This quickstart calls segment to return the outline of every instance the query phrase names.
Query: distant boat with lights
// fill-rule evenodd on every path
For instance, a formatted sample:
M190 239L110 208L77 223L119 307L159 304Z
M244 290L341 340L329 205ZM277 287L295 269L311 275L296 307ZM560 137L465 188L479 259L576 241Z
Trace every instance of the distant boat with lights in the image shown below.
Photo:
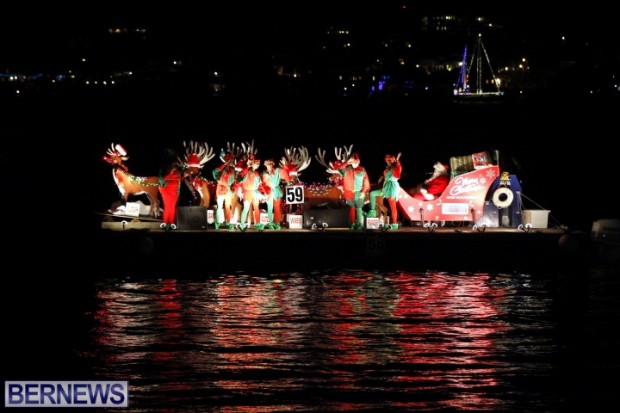
M504 92L501 89L500 81L496 76L492 66L486 49L483 44L481 33L477 37L472 54L468 56L468 49L467 45L465 46L459 72L459 76L453 91L454 97L458 100L491 100L498 99L504 96Z

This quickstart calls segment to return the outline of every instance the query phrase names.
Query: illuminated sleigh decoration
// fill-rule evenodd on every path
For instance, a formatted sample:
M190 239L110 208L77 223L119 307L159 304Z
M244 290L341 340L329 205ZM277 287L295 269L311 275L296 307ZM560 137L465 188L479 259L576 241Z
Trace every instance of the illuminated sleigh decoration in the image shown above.
M484 229L487 225L483 218L485 206L490 188L500 175L499 166L490 164L489 156L485 151L471 155L451 158L450 165L452 172L452 177L448 185L438 198L431 200L423 200L415 198L401 188L399 195L398 205L403 215L412 222L422 222L423 226L431 231L438 226L438 222L472 222L474 229Z

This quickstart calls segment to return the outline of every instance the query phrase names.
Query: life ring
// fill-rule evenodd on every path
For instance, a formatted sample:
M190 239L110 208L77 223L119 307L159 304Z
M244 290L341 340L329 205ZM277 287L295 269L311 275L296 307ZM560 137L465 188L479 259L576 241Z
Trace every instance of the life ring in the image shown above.
M512 204L514 197L514 193L509 188L505 187L499 187L494 193L492 197L492 201L495 206L499 208L504 208L508 207Z

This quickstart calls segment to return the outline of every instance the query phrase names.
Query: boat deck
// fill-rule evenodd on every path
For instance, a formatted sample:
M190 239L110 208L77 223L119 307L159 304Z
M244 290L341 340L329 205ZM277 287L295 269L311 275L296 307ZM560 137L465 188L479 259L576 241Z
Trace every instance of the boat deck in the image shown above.
M447 226L428 229L422 226L403 226L396 230L350 230L345 228L258 230L251 228L244 231L236 229L162 230L156 222L104 222L98 237L100 251L109 254L125 251L122 268L157 273L187 265L188 271L205 272L238 270L291 271L337 267L367 269L378 268L401 268L425 270L431 268L464 271L526 271L543 266L547 267L569 262L578 250L581 238L562 229L475 228L471 226Z

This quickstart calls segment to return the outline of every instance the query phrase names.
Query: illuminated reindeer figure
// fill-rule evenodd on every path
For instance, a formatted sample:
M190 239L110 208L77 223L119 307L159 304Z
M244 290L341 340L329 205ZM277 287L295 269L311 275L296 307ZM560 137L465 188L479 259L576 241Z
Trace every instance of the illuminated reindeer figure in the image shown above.
M312 160L306 147L296 147L284 148L285 155L280 159L278 168L274 170L272 166L268 166L266 161L267 172L262 175L265 182L268 176L270 181L268 185L273 188L274 194L272 195L273 205L276 213L272 220L271 208L268 201L268 211L271 220L277 224L281 222L282 214L282 201L283 193L278 183L282 182L287 186L301 185L300 176L302 171L308 168ZM286 212L290 212L288 207ZM301 186L300 191L299 195L301 195Z
M215 194L217 206L215 228L219 228L223 226L228 229L235 228L232 224L235 215L240 215L241 205L237 191L236 182L236 168L238 159L244 153L242 148L233 143L227 142L227 150L222 149L219 157L223 164L212 170L213 177L216 181L216 187Z
M123 162L129 159L126 150L119 144L112 143L111 147L107 151L107 155L102 159L112 165L113 178L120 192L122 198L124 202L128 201L129 196L146 195L150 203L150 214L157 219L160 215L160 200L159 196L160 178L156 176L150 176L144 177L131 174Z
M368 200L368 196L371 188L368 174L366 170L360 163L359 155L356 152L349 156L352 149L352 145L345 149L340 154L336 148L336 153L339 163L330 163L327 172L334 174L338 173L342 175L342 197L348 208L350 225L350 229L362 229L364 225L364 215L363 207Z
M193 195L197 192L200 197L200 202L199 206L209 207L211 202L212 193L215 189L215 185L206 178L201 175L202 167L209 161L215 157L213 150L207 143L200 144L190 140L189 143L183 142L185 153L183 159L177 158L184 172L184 177Z
M244 155L237 163L235 169L237 173L236 178L237 187L243 206L239 223L237 229L246 230L252 222L258 230L263 228L259 221L260 215L260 203L266 201L268 189L262 180L261 174L257 171L261 163L256 155L257 151L253 141L242 145Z
M280 159L279 165L281 177L284 182L288 184L297 182L302 171L308 168L312 160L306 147L303 146L299 147L291 147L285 149L285 156Z
M336 147L334 149L336 160L328 162L325 158L326 151L319 148L315 156L320 165L324 166L329 174L328 185L315 185L306 187L305 195L305 207L313 207L320 206L337 207L342 206L343 202L342 176L337 169L347 163L353 152L353 144L348 147L344 146L340 148Z

